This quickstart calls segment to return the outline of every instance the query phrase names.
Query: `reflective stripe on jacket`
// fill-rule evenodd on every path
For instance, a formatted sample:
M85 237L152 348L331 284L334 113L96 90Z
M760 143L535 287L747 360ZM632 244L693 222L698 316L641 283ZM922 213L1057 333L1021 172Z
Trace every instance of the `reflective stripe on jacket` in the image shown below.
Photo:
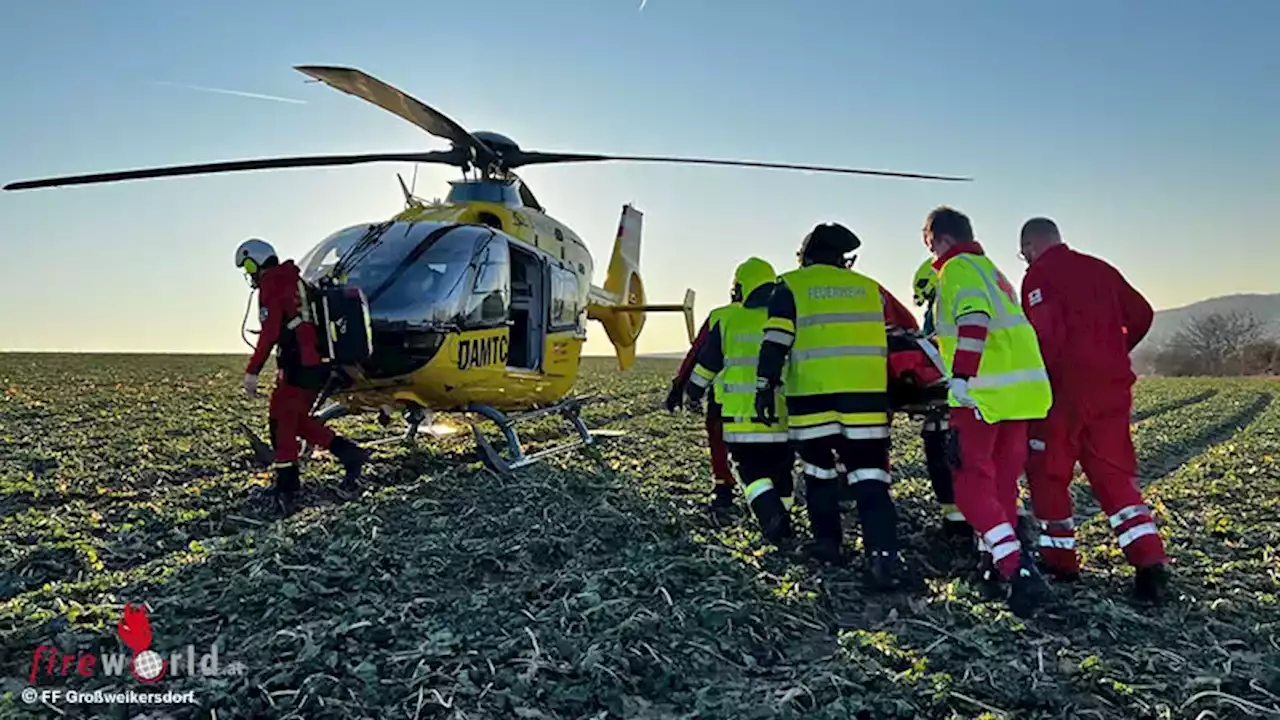
M841 433L851 438L888 437L888 352L883 303L879 284L855 271L829 265L811 265L783 274L770 306L769 317L764 326L766 343L775 343L790 348L783 381L791 439L802 441Z
M724 438L727 443L769 443L788 441L786 403L780 392L775 396L777 421L768 425L752 421L755 416L756 376L756 363L763 340L764 326L768 318L767 307L749 307L741 306L722 316L720 327L724 356L724 369L717 375L724 422Z
M958 326L966 315L984 314L989 317L987 333L977 374L969 382L969 390L984 420L991 423L1007 420L1028 420L1045 418L1052 403L1052 393L1035 332L1025 316L1009 282L990 260L983 255L960 253L947 260L940 270L939 291L935 320L939 344L948 373L952 373L955 354L959 345Z

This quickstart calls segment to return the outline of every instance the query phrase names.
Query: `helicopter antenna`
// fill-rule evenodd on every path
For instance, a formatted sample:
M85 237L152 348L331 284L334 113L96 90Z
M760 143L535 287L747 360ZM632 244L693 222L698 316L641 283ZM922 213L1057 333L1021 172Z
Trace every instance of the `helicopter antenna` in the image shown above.
M416 191L416 181L418 173L419 165L418 163L414 163L414 169L411 181L410 190L411 194Z
M413 195L410 187L405 184L401 175L397 172L397 179L401 188L406 204L406 209L412 209L422 207L422 203ZM415 167L415 176L416 174L416 165Z

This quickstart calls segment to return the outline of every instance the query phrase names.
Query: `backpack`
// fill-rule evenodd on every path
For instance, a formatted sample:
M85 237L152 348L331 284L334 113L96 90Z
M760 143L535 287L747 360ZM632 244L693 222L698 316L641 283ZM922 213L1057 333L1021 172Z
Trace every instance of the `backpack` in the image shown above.
M318 332L317 337L318 351L323 359L335 365L352 365L366 360L372 355L373 347L369 306L363 292L358 287L326 285L319 287L304 281L307 297Z

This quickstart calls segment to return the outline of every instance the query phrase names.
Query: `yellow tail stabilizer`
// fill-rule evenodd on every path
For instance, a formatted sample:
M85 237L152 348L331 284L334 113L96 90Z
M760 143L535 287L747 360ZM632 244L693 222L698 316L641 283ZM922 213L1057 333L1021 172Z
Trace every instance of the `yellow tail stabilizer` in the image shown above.
M640 248L643 214L629 204L623 207L613 250L603 288L592 287L588 308L588 317L601 323L615 349L620 369L626 370L635 362L636 344L645 323L646 314L650 312L680 312L684 313L687 332L691 345L695 338L693 311L695 292L691 289L686 290L683 304L646 305L643 283L639 269Z

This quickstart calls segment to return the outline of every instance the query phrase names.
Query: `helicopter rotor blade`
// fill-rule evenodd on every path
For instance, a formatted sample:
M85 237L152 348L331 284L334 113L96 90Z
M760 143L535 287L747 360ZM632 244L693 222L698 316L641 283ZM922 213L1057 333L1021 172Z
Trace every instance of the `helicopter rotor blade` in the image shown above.
M23 181L6 184L3 189L9 191L72 185L78 185L144 179L269 169L338 166L383 162L399 162L430 163L462 166L467 159L463 153L452 150L441 152L389 153L269 158L150 168Z
M435 136L449 141L457 147L473 149L475 156L475 161L482 166L491 166L500 162L497 154L482 141L447 116L395 87L354 68L331 66L294 66L297 71L347 94L353 95L396 115Z
M842 167L699 158L652 156L637 156L539 152L520 151L515 157L506 159L506 165L512 168L533 165L578 162L594 162L615 161L692 164L792 170L880 176L945 181L968 182L971 178L879 170L858 169Z

